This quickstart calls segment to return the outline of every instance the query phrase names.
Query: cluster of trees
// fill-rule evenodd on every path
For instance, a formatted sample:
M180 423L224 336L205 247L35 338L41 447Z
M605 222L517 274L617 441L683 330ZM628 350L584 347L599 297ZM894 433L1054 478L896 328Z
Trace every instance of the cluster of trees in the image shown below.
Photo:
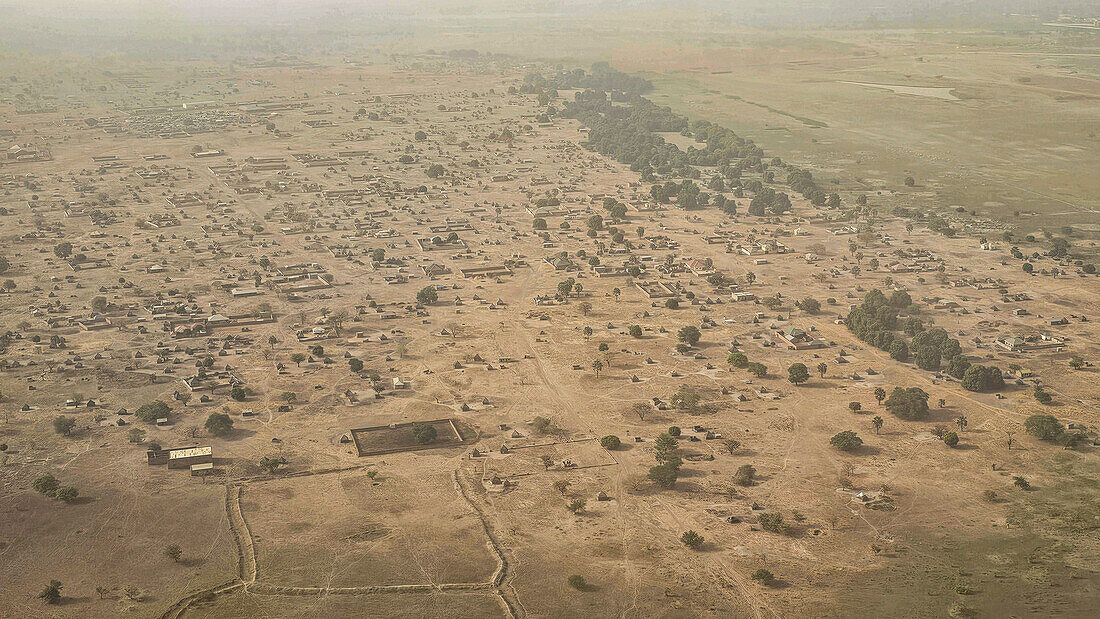
M161 400L158 399L142 405L134 413L136 418L146 423L155 423L157 419L167 418L171 410L167 404Z
M748 215L763 216L768 212L775 214L782 214L791 210L792 206L789 197L786 193L778 192L769 187L760 187L760 188L750 202L748 209Z
M804 197L810 200L813 205L820 206L825 205L828 200L829 206L840 207L839 195L835 193L829 196L817 185L811 173L805 170L795 169L788 173L787 180L788 184L792 190L798 192Z
M32 488L37 492L46 496L68 503L75 501L79 494L78 490L71 486L64 486L51 474L47 473L36 478L32 483Z
M678 443L677 439L668 433L662 433L655 441L655 458L658 463L649 470L648 477L660 487L665 488L670 488L674 486L679 474L682 463L682 459L676 454Z
M731 367L745 369L758 378L762 378L767 375L768 369L764 364L757 362L751 362L744 353L734 352L727 357L727 362Z
M938 327L927 328L919 318L911 317L899 326L898 311L909 307L912 303L910 296L903 291L896 291L888 298L876 288L866 294L862 303L850 311L846 321L848 329L861 340L889 353L893 359L903 362L913 361L919 368L930 371L939 371L946 360L946 372L960 381L963 387L971 391L986 392L1002 389L1004 385L1001 369L992 366L972 365L963 354L960 342L950 337L945 329ZM908 343L901 334L894 332L900 327L913 338Z
M1025 421L1025 429L1027 433L1041 440L1056 443L1070 447L1075 446L1087 440L1087 435L1082 431L1067 432L1066 427L1052 415L1036 414L1028 417Z

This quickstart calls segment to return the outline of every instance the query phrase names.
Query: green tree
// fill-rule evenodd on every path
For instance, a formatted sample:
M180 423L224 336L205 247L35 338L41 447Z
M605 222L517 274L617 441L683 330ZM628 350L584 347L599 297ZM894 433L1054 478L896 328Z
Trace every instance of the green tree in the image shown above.
M621 440L617 436L613 435L607 435L602 438L600 442L602 447L608 450L615 450L619 448L621 444Z
M637 325L631 325L629 328L629 336L636 338L641 338L643 335L643 330L641 326Z
M663 463L650 468L648 475L649 479L662 488L672 488L675 484L679 474L679 467L671 463Z
M72 503L78 496L79 492L75 487L69 486L61 486L57 488L53 497L66 503Z
M300 367L300 364L307 358L306 354L299 352L295 352L297 353L292 353L290 357L291 361L295 363L296 367Z
M817 314L820 310L821 306L819 301L811 297L807 297L796 304L802 311L811 314Z
M231 399L240 402L245 400L247 396L247 393L243 386L236 384L231 388L230 395Z
M1057 441L1065 434L1065 427L1053 415L1036 414L1028 417L1025 421L1025 429L1027 433L1041 440L1048 441Z
M63 242L56 245L53 250L54 254L61 259L66 259L72 255L73 251L73 247L71 243L67 242Z
M53 427L56 434L69 435L75 426L76 424L76 420L70 417L59 415L53 421Z
M417 302L422 305L429 305L435 303L438 299L438 294L434 286L427 286L418 291L416 298Z
M887 395L885 389L881 387L876 387L874 391L874 396L877 401L881 406L884 400L885 400Z
M692 325L688 325L681 328L678 333L678 340L690 346L695 346L699 341L701 337L701 334L698 328Z
M207 418L204 425L205 429L211 434L215 436L224 436L231 432L233 428L233 421L227 414L214 412L210 414Z
M145 430L140 428L134 427L128 431L128 439L130 443L140 443L143 441L146 434Z
M879 433L884 422L880 416L875 416L871 421L874 428L876 434Z
M775 533L786 533L787 529L787 525L784 520L781 514L777 513L769 513L765 512L758 516L758 522L763 530Z
M805 365L801 363L793 363L788 370L788 380L793 384L797 385L808 381L810 377L809 371Z
M923 419L928 415L929 410L927 402L928 394L916 386L905 389L895 387L885 402L887 409L899 418L912 421Z
M577 514L583 511L586 505L586 500L582 498L575 498L567 505L567 509L573 514Z
M734 352L727 357L727 363L731 366L737 368L745 368L749 365L749 361L747 357L744 353Z
M839 449L846 452L850 452L859 448L863 443L862 439L853 430L847 430L835 434L830 440L830 444Z
M945 444L950 447L956 447L959 442L959 437L957 433L953 431L948 431L950 432L945 433L942 439Z
M349 366L350 370L354 373L358 373L362 371L364 366L364 362L360 359L356 358L350 358L349 361Z
M567 584L571 587L579 591L586 591L589 587L589 586L586 580L583 576L574 574L569 576L567 579Z
M756 362L752 362L747 365L747 370L752 374L758 378L762 378L766 376L768 371L766 366L764 364Z

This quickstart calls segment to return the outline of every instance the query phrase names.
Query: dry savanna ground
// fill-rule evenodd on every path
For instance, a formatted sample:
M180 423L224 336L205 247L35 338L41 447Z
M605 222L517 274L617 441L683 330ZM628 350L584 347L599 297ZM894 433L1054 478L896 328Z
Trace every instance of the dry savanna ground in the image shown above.
M988 84L972 92L953 71L996 72L994 64L974 68L939 47L922 61L943 78L909 81L953 87L962 101L921 98L842 82L891 82L907 68L891 42L854 42L877 53L840 60L850 46L805 50L780 68L750 67L734 52L703 57L712 74L642 56L615 64L654 77L656 102L728 124L813 174L843 206L815 206L788 187L785 172L769 183L792 196L791 212L760 217L745 214L753 193L715 189L740 205L736 215L656 203L636 170L586 148L587 128L519 91L525 73L554 67L509 57L415 52L237 62L121 63L93 72L88 62L5 61L0 95L0 146L17 154L0 164L0 281L0 332L7 332L0 370L0 616L271 617L540 617L853 616L873 607L883 617L1090 615L1100 597L1096 456L1100 294L1087 227L1063 232L1095 211L1095 138L1069 134L1095 111L1094 94L1050 102L1049 147L1082 168L1052 197L1074 203L1071 218L1033 201L1026 208L1054 223L1022 228L988 212L999 198L971 198L960 187L985 174L1000 187L1059 182L1052 159L1032 160L1034 146L982 148L983 130L1010 125L1018 110L970 125L1009 86ZM945 371L921 369L855 337L844 319L874 289L909 295L903 313L956 338L969 362L1002 368L1007 385L995 393L969 391ZM214 472L147 464L147 450L209 446ZM1085 434L1073 449L1028 435L1025 420L1046 413ZM861 153L872 143L918 155L933 144L946 154L921 173ZM914 386L929 394L927 416L902 420L875 396ZM678 477L664 487L649 477L663 434L677 432ZM943 210L958 232L950 237L893 210L922 205ZM1088 85L1050 82L1052 70L1036 69L1018 104ZM418 434L420 422L453 419L463 441ZM367 444L392 451L360 457L351 430L390 425ZM35 490L47 473L80 494L67 502ZM1073 243L1071 256L1051 255L1040 226ZM785 114L778 132L757 103L825 124L817 127ZM816 341L815 347L788 347L778 334L791 328ZM767 367L758 376L726 362L733 351ZM853 451L837 450L830 439L851 429L863 440ZM53 579L63 583L57 606L36 597ZM926 140L913 128L933 117L944 123ZM787 368L806 365L809 380L792 384ZM158 400L167 406L145 420L142 407ZM629 206L614 222L605 200ZM698 342L681 342L684 326L698 328ZM704 540L693 549L680 541L689 530ZM913 115L883 134L902 107ZM1021 160L1031 180L1006 172ZM852 121L853 105L874 113ZM691 136L667 136L686 150ZM700 185L720 171L703 167Z

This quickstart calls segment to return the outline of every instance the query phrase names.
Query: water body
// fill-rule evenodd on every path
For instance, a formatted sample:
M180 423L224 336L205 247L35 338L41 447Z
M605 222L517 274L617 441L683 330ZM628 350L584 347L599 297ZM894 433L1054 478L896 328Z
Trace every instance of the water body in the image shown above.
M933 98L950 101L956 101L961 100L952 93L953 88L949 87L928 87L897 85L843 81L842 83L882 89L889 90L897 94L906 94Z

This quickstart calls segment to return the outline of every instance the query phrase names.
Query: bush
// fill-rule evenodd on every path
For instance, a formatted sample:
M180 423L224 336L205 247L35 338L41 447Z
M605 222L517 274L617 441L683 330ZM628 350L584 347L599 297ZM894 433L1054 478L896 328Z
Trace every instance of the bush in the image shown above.
M629 336L636 338L640 338L643 336L643 332L642 328L638 325L631 325L629 329Z
M775 580L773 573L763 567L753 572L750 578L754 581L758 582L767 586L771 586Z
M674 298L670 298L666 300L665 305L666 308L675 310L679 308L679 303L678 299Z
M579 575L574 574L569 576L567 580L568 585L576 590L583 591L587 589L588 585L585 578Z
M950 447L956 447L959 442L959 438L956 432L951 431L946 433L945 433L942 439L945 444Z
M846 452L850 452L859 448L863 443L862 439L858 436L856 432L850 430L846 430L836 434L830 440L830 444L839 449Z
M62 585L61 581L55 580L51 580L49 584L36 596L48 604L59 604L61 600L61 595Z
M670 426L667 432L671 437L677 437L681 435L682 431L680 427L676 426Z
M618 449L621 445L621 441L618 436L612 435L608 435L603 437L600 441L602 447L608 450L614 450Z
M683 533L680 539L683 545L694 550L700 548L704 542L704 538L699 534L692 530L688 530Z
M752 485L756 470L751 464L744 464L738 468L733 477L733 481L738 485L747 487Z
M77 498L79 493L77 489L71 486L59 486L54 494L54 498L70 504Z
M32 488L39 493L50 497L54 497L56 492L60 485L58 480L51 474L47 473L36 478L32 483Z
M428 444L435 440L437 436L437 432L434 426L422 423L413 424L412 431L412 435L418 444Z
M787 525L784 521L780 513L763 513L757 518L761 528L767 531L777 533L786 533L787 529Z

